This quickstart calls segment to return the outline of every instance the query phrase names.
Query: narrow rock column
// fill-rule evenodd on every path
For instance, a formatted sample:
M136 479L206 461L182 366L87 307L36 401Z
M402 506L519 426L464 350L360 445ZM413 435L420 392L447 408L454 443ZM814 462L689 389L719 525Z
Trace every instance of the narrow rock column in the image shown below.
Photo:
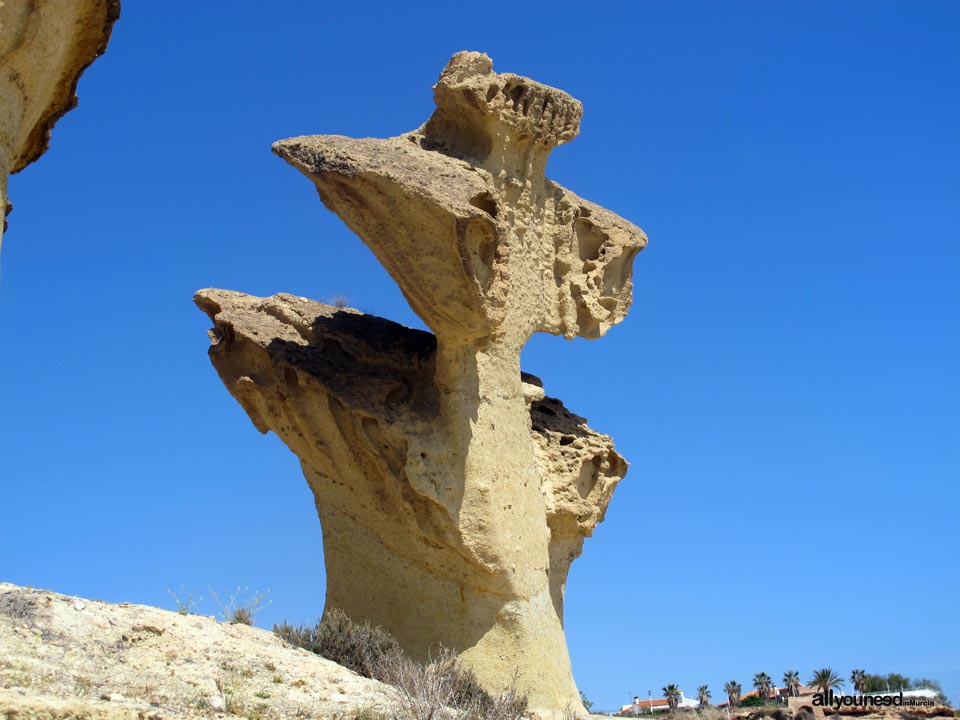
M573 679L561 619L553 609L550 588L549 532L546 521L547 514L531 434L531 419L522 388L518 348L491 341L481 351L468 347L445 352L442 342L438 348L436 381L442 400L442 424L449 434L448 448L454 455L463 457L463 494L457 528L469 553L491 573L491 582L486 591L498 599L494 604L475 596L469 604L475 608L491 607L482 623L490 627L473 645L459 646L465 661L473 667L486 686L500 690L510 686L515 672L521 673L517 679L538 708L581 707Z

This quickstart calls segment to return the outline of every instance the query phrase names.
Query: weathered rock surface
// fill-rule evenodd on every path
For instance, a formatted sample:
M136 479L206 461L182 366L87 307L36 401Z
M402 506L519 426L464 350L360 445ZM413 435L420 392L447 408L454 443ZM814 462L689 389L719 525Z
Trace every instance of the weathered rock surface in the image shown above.
M596 338L624 317L631 300L632 260L647 241L641 229L545 178L544 169L551 149L576 137L582 112L580 103L561 91L515 75L493 73L490 58L478 53L460 53L451 60L434 89L437 111L421 129L386 140L322 136L299 137L274 143L274 151L307 175L316 184L322 201L362 238L395 279L414 310L436 334L442 347L488 342L515 350L537 332Z
M536 377L518 372L526 421L523 432L534 458L538 499L537 528L546 546L537 560L541 582L534 599L515 595L513 568L500 568L492 547L481 545L460 526L464 513L463 457L441 421L439 391L435 384L436 340L432 335L371 316L289 295L261 298L223 290L203 290L194 298L214 322L211 358L223 381L262 433L272 430L297 454L315 498L323 532L327 577L327 604L390 629L413 655L423 658L440 644L464 651L464 660L487 676L491 684L508 685L515 667L521 670L524 687L533 688L570 672L562 631L563 592L569 566L603 515L614 489L628 467L607 436L595 432L557 400L545 397ZM504 544L517 543L516 562L522 562L529 535L527 519L514 515L514 524L497 528ZM516 493L504 479L502 488L487 485L481 492L491 504L507 505ZM496 447L483 449L491 468L509 463ZM495 653L497 675L488 671L485 653Z
M139 605L106 603L0 583L0 717L22 720L82 718L110 720L216 717L230 714L267 719L356 717L362 709L388 710L396 699L390 686L364 678L335 663L301 649L292 648L268 631L251 627L219 623L211 617L187 615Z
M455 647L491 691L507 688L515 672L534 709L583 711L572 676L562 625L563 591L569 566L598 522L627 466L607 438L590 430L519 371L520 349L535 331L596 339L624 317L631 300L632 260L647 240L639 228L546 179L544 170L550 150L577 135L582 106L563 92L514 75L493 73L490 59L478 53L460 53L451 60L433 91L438 110L420 130L387 140L316 136L281 141L273 149L314 181L324 204L343 218L379 258L436 336L404 329L395 324L284 295L263 299L217 290L200 291L195 299L214 321L212 360L223 380L263 433L273 429L299 457L324 527L328 606L388 628L412 654L422 657L439 644Z
M0 6L0 220L4 221L8 211L7 178L10 173L18 172L42 155L49 143L50 131L58 119L78 104L75 92L80 75L106 48L113 24L119 15L119 0L5 0ZM0 244L3 230L0 226Z

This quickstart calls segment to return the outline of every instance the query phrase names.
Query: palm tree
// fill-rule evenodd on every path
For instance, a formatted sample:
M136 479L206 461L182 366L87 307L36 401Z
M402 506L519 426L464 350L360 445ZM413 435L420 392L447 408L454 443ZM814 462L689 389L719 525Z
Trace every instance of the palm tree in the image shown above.
M866 674L864 670L860 669L854 669L851 674L851 679L854 691L863 694L866 689Z
M823 668L814 672L809 684L819 689L824 696L833 688L838 688L842 686L843 682L839 675L830 668Z
M730 707L737 707L740 701L741 685L734 680L731 680L724 684L724 689L728 696L728 700Z
M701 708L708 706L711 695L707 685L702 685L697 688L698 701Z
M755 675L753 679L753 684L757 691L759 699L763 702L766 702L768 696L771 688L771 679L769 675L764 672L760 672Z
M664 695L668 702L671 711L677 710L681 693L677 685L671 684L662 688Z
M788 691L788 695L791 697L795 697L799 696L800 683L799 674L797 671L792 670L784 672L783 681Z

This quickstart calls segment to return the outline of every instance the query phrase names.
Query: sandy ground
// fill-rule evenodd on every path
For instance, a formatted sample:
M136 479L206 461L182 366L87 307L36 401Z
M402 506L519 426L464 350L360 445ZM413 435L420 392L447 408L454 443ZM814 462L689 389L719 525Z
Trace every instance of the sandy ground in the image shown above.
M211 617L180 614L151 607L125 603L111 604L0 583L0 716L3 720L71 718L166 718L240 716L251 720L281 718L350 718L387 711L392 705L391 687L360 676L335 663L298 648L292 648L266 630L222 623Z

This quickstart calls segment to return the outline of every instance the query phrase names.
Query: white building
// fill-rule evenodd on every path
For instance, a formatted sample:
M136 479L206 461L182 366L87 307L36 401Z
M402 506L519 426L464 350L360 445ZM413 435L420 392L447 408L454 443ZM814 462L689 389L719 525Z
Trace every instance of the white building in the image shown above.
M625 716L636 716L653 714L655 712L666 712L670 709L668 700L665 698L655 698L648 700L640 700L639 697L634 697L633 703L622 706L619 714ZM681 689L678 704L678 709L690 708L693 709L700 707L697 700L686 698Z

